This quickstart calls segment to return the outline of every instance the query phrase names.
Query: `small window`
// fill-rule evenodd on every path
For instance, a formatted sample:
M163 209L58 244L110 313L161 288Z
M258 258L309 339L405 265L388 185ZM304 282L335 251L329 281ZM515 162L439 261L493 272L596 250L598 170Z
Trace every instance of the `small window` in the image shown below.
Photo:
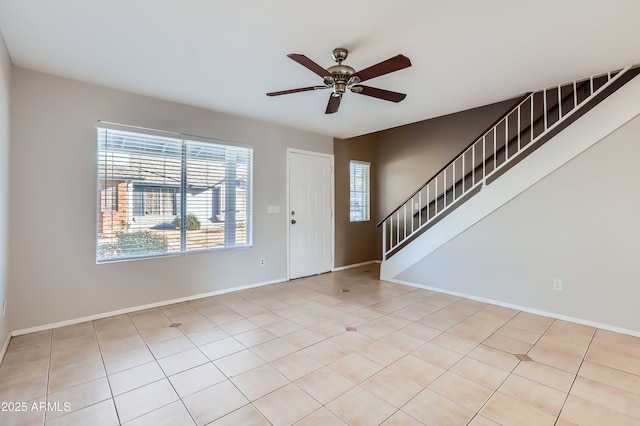
M175 189L171 188L151 187L146 187L144 193L145 211L145 215L166 216L175 214Z
M358 161L350 161L350 222L370 221L370 163Z
M117 198L118 194L117 189L117 184L111 183L104 183L102 189L100 193L101 199L101 208L102 212L117 212L118 208L118 202Z

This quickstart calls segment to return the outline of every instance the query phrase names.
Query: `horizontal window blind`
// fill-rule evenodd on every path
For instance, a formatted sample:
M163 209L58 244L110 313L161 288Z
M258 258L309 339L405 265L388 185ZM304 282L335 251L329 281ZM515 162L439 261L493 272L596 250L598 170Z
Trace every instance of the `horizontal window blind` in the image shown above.
M155 132L146 133L135 131L98 127L98 174L97 261L101 262L129 258L154 256L200 250L246 246L251 245L252 199L252 147L229 145L219 141L203 142L201 137L194 140L176 135L163 136Z
M370 221L370 163L358 161L350 161L350 222Z

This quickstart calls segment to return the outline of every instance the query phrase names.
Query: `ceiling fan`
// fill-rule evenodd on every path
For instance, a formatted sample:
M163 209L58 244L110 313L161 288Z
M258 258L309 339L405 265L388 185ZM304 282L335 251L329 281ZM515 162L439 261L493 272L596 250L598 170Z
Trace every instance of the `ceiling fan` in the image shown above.
M348 50L344 48L337 48L333 50L332 57L338 64L325 69L304 55L300 54L291 54L287 56L323 78L324 85L313 86L267 93L266 96L276 96L294 93L324 89L332 89L325 114L332 114L338 111L342 97L348 88L351 92L398 103L405 98L406 94L391 91L359 84L367 80L406 68L411 66L410 59L401 54L359 71L341 63L347 58Z

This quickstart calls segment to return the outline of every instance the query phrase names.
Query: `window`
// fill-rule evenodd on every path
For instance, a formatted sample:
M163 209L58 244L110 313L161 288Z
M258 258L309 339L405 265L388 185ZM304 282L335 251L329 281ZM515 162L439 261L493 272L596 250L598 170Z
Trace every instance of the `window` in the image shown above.
M252 245L252 148L225 142L103 123L98 124L98 206L96 254L97 262L180 253L192 251L248 246Z
M118 202L117 198L118 194L117 189L117 184L111 183L103 183L102 189L100 193L101 199L101 210L104 212L116 212L118 209Z
M146 187L144 191L144 206L145 215L154 215L158 216L175 215L175 189L171 188L153 187Z
M370 221L370 163L358 161L350 161L350 222L366 221Z

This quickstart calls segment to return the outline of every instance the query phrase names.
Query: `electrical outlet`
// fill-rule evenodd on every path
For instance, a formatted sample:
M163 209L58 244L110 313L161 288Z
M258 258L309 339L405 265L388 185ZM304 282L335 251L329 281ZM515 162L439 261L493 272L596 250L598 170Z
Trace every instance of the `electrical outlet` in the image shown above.
M265 264L265 260L264 258L260 258L259 262L261 266L264 266Z
M560 291L562 291L563 287L563 284L561 279L554 278L553 281L553 290Z

